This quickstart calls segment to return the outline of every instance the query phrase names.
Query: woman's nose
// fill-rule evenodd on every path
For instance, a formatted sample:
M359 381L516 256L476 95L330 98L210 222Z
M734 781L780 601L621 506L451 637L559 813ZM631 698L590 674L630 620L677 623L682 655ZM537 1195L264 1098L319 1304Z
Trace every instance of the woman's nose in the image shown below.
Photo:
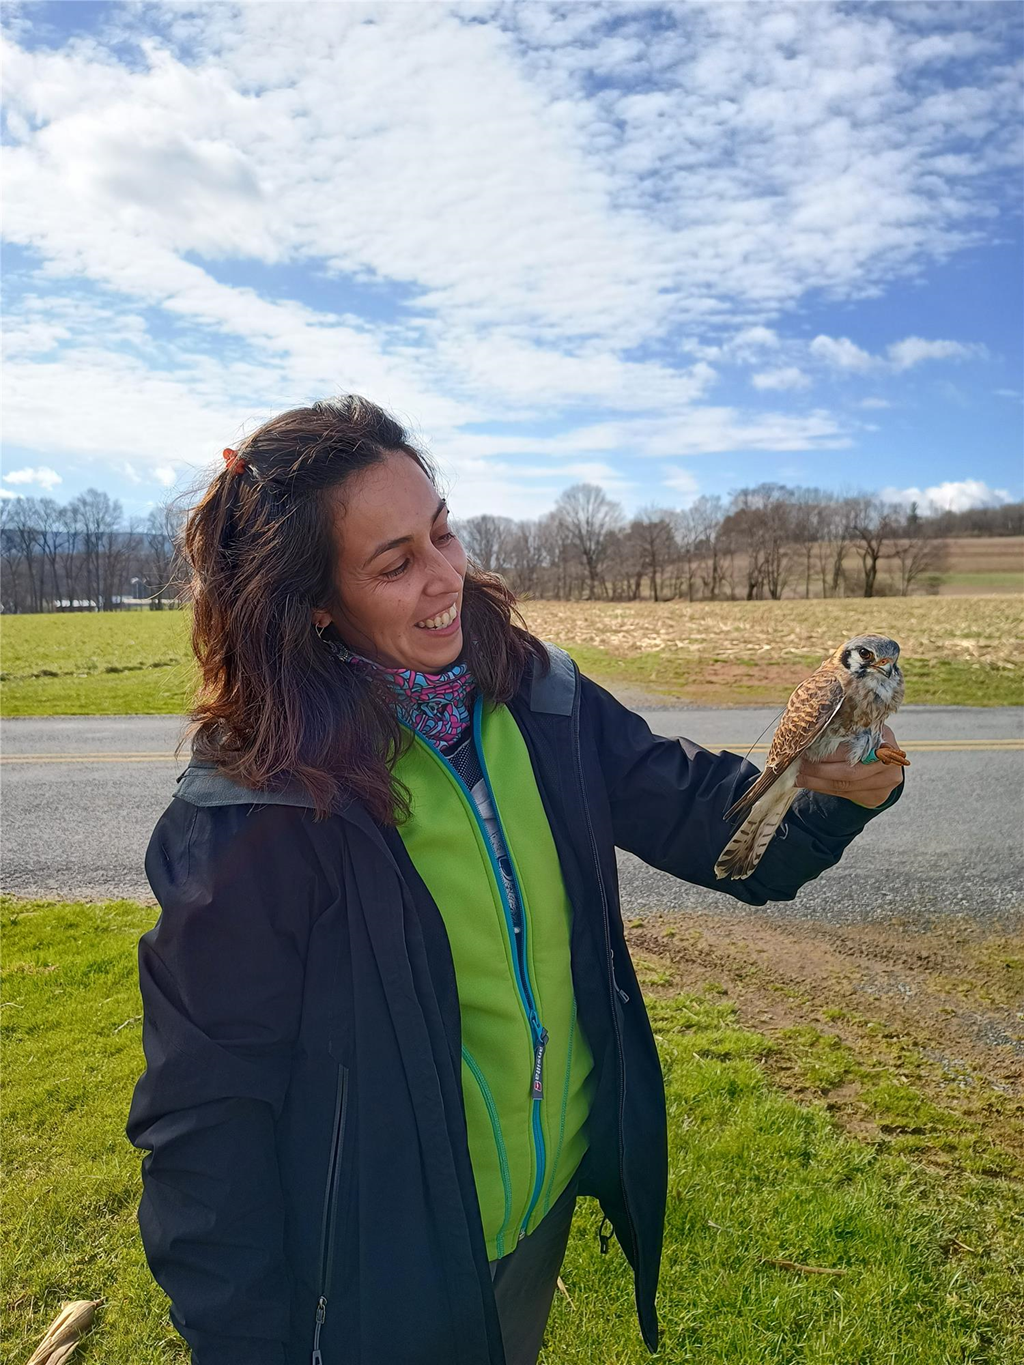
M433 557L432 566L434 571L431 577L431 590L438 595L460 591L463 583L463 576L442 551L438 548Z

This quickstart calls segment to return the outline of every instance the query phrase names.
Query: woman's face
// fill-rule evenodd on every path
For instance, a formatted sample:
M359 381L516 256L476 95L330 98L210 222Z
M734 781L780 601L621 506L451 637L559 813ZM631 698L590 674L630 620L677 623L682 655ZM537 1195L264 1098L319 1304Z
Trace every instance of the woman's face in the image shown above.
M384 665L439 673L457 660L463 645L461 610L467 556L458 539L448 530L448 508L418 463L401 452L390 452L384 461L349 478L340 491L334 528L340 608L334 613L316 611L313 620L320 627L332 620L345 643L355 652ZM436 630L422 624L454 607L458 613L449 629Z

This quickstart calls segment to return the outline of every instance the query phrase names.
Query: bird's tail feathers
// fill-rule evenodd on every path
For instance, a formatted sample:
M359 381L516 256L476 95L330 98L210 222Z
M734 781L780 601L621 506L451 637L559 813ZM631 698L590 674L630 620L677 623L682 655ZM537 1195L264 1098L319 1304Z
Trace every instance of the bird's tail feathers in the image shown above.
M779 794L773 799L764 801L760 809L754 809L725 846L715 865L716 878L744 879L753 873L778 827L781 823L797 794L796 789L783 794Z
M730 820L741 814L750 811L757 801L769 790L773 787L780 775L775 769L766 767L752 784L734 804L725 812L724 819Z

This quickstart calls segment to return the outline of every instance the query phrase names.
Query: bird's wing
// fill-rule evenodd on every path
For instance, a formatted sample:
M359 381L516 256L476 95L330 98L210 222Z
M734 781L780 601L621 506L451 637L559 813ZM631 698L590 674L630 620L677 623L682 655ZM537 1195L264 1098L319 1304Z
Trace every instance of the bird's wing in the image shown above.
M757 800L774 785L783 771L808 748L834 717L843 703L845 692L840 678L829 660L798 686L791 696L771 743L764 770L752 785L726 813L725 818L729 819L750 809Z

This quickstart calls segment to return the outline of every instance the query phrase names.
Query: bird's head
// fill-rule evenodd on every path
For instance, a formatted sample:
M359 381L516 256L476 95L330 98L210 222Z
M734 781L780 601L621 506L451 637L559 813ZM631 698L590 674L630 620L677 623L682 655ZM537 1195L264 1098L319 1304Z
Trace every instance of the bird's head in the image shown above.
M877 635L862 635L849 639L837 652L840 665L854 676L861 679L880 675L889 678L899 675L898 662L900 651L899 645L892 639Z

